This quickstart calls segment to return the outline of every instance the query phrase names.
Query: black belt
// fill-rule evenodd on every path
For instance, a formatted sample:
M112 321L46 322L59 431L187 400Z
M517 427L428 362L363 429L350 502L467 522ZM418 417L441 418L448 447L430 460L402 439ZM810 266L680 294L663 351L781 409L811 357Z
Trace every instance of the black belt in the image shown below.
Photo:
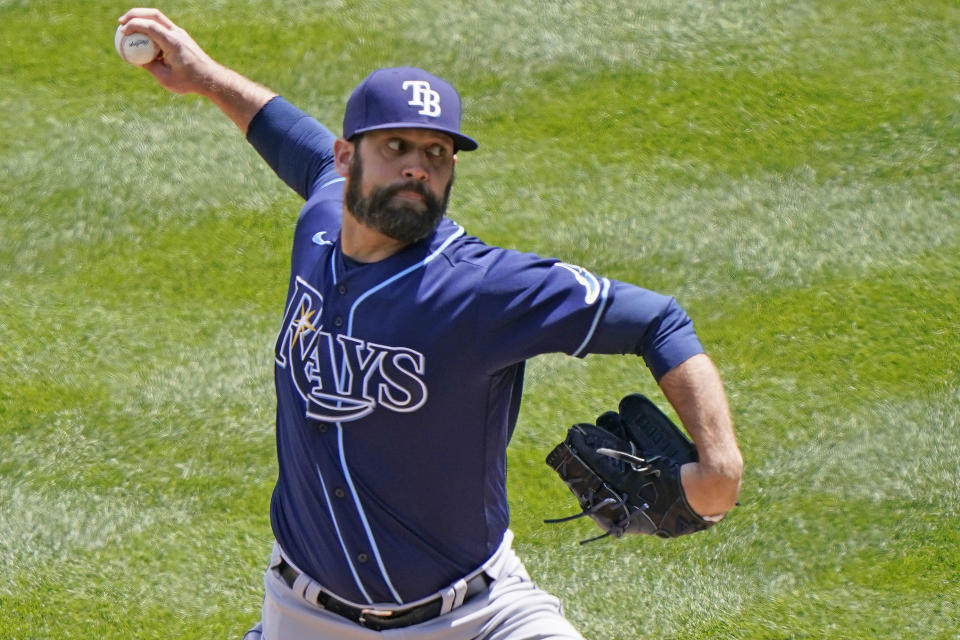
M350 620L363 627L378 631L411 626L437 617L442 613L443 600L439 595L434 599L408 609L401 608L395 610L360 608L342 600L330 593L321 589L316 599L318 605L331 612ZM463 599L464 603L473 597L487 590L492 580L482 571L467 582L466 591ZM279 575L291 589L301 573L282 559L276 569Z

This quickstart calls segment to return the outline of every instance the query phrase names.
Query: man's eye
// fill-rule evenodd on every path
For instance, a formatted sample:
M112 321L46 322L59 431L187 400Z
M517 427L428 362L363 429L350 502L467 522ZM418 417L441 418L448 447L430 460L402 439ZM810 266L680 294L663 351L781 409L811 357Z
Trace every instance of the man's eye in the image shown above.
M389 139L386 143L386 145L390 150L399 152L403 150L404 146L402 141L399 139L393 138L395 139Z
M434 158L444 158L451 154L442 144L431 144L427 149L427 154Z

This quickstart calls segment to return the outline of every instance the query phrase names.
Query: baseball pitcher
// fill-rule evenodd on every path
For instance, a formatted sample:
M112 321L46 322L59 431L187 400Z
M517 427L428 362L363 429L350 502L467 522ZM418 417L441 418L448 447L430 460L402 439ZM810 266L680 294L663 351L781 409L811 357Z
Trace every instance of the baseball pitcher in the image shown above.
M575 493L582 509L615 537L627 533L683 534L718 521L736 503L742 466L722 385L687 316L673 298L594 274L576 265L485 244L446 215L458 154L476 150L479 143L461 131L461 98L448 81L413 67L377 69L362 79L348 99L339 136L272 91L217 63L182 29L156 9L133 9L119 19L124 33L146 33L162 53L144 67L169 91L205 95L235 122L273 171L305 200L293 232L289 285L274 344L278 477L269 511L276 542L264 579L263 617L246 638L272 640L419 638L432 640L582 638L563 615L559 600L535 586L512 548L506 488L506 450L520 410L525 360L542 353L641 355L693 440L672 434L672 447L648 448L642 436L659 443L669 428L636 399L568 436L548 460Z

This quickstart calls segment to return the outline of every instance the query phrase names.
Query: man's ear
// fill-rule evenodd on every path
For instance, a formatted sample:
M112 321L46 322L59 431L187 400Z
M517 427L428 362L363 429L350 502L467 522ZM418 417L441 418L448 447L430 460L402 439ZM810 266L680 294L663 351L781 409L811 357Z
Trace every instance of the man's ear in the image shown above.
M335 169L340 176L345 177L349 176L349 169L354 155L357 151L355 144L343 138L339 138L335 141L333 149L334 153Z

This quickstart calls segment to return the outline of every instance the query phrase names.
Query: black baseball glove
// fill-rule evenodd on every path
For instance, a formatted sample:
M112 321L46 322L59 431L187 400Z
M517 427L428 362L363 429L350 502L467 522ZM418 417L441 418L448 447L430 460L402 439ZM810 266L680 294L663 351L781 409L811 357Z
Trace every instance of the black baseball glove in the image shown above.
M589 515L606 533L583 543L611 535L618 538L627 533L645 534L668 538L696 532L711 527L714 521L701 518L688 504L680 479L680 466L698 459L695 446L683 432L645 396L632 393L621 400L618 412L608 411L597 418L596 424L579 423L569 429L566 439L549 454L546 461L562 478L579 502L582 512L570 517L544 521L549 523L562 522Z

